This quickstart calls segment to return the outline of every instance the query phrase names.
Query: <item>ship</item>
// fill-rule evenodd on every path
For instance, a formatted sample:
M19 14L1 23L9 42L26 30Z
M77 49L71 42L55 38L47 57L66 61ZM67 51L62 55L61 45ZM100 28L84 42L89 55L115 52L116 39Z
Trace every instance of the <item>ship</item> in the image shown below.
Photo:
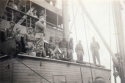
M4 55L0 56L0 83L111 83L111 70L107 69L103 66L93 64L88 62L80 63L73 62L55 59L40 57L32 56L24 54L17 54L16 56ZM8 1L10 0L0 0L0 6L1 10L0 11L0 15L3 16L8 12L4 10L8 10L12 11L11 13L15 12L19 13L21 17L16 21L15 26L16 27L21 28L21 32L22 34L26 33L26 27L32 27L34 26L32 22L34 20L36 21L40 19L34 17L30 15L29 14L30 11L33 11L34 7L32 7L32 5L39 9L38 11L43 10L45 11L46 17L46 27L45 34L46 32L45 39L45 46L47 45L50 37L58 38L62 39L64 36L68 41L69 35L69 30L68 25L69 27L68 21L69 23L68 6L68 0L62 0L62 9L60 9L56 7L51 5L47 2L44 0L24 0L25 4L23 9L21 10L23 11L19 11L7 6ZM80 0L78 0L81 6L85 13L88 17L95 28L101 37L103 41L103 42L112 56L113 57L113 61L116 67L117 68L118 68L118 64L117 59L111 51L105 41L101 34L94 23L94 22L91 18L91 17ZM9 18L8 16L6 20L5 17L1 19L1 23L0 30L10 26L9 25L9 24L13 17ZM6 53L9 49L10 43L9 42L7 46L2 45L2 43L0 43L2 48L0 49L9 48L5 51Z

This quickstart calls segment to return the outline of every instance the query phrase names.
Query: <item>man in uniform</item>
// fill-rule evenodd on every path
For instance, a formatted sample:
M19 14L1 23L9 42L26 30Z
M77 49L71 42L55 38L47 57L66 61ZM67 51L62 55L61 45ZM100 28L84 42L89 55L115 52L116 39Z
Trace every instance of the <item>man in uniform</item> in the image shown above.
M55 54L54 53L55 46L56 47L53 40L53 37L50 37L49 44L49 48L48 46L49 52L49 56L50 58L54 58Z
M77 55L77 62L79 63L83 62L83 58L84 52L83 47L81 43L81 40L79 40L79 42L76 46L75 50Z
M63 56L61 58L65 60L67 60L67 53L68 45L68 41L66 41L66 38L62 38L64 39L61 41L60 40L59 47L61 49Z
M15 32L13 31L15 24L12 20L10 23L10 27L4 30L7 30L7 39L12 38L16 37L15 36Z
M59 47L59 38L55 38L55 48L53 52L51 53L55 55L54 58L57 59L61 59L61 56L62 52Z
M34 43L35 41L35 37L33 32L33 28L32 27L28 27L27 30L28 30L26 36L26 42L25 42L27 46L27 50L28 54L32 53L35 47Z
M68 57L69 61L73 61L73 38L70 38L70 40L68 44Z
M45 20L42 18L40 18L39 21L36 22L35 27L35 31L36 35L35 33L36 43L36 49L40 51L42 53L40 54L44 54L41 56L46 57L46 55L44 47L44 37L45 33L44 35L45 25L44 24Z
M98 50L100 49L100 47L97 41L96 42L94 37L92 37L93 42L91 43L90 47L91 53L92 51L93 61L96 66L96 58L100 66L100 58Z

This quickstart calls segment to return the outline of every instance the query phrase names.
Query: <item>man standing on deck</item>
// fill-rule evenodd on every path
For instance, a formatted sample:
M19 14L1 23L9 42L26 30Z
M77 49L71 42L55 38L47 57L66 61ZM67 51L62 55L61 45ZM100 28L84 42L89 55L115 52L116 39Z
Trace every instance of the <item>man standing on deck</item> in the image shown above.
M61 49L62 53L63 54L61 58L65 60L67 60L67 53L68 45L68 41L66 41L66 38L63 38L61 42L60 40L59 47Z
M79 42L76 46L75 50L77 55L77 62L79 63L83 62L83 58L84 52L83 47L81 43L81 40L79 40Z
M90 49L92 53L93 57L93 61L96 66L96 58L100 66L100 58L98 50L100 49L100 47L97 41L96 42L94 37L92 37L93 42L91 44Z
M37 51L42 52L40 53L44 55L41 56L46 57L46 55L44 47L44 37L45 33L44 35L45 25L44 24L45 20L42 18L40 18L39 21L36 22L35 27L35 31L36 35L35 33L36 43L36 47Z
M73 38L70 38L69 42L68 43L68 57L69 61L73 61Z

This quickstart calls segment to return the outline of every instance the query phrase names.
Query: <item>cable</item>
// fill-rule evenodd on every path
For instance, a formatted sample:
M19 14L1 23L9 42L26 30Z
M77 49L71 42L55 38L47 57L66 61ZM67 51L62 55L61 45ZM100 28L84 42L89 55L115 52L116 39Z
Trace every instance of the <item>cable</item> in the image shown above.
M72 9L74 20L70 30L70 32L74 23L76 37L76 43L77 41L77 32L75 22L75 17L76 17L79 6L79 4L75 15L74 17L74 10L73 5L73 1L71 1L72 5Z
M17 58L13 58L15 59L19 62L25 66L38 75L50 83L51 83L51 82L42 76L31 68L24 63L20 60Z
M74 23L75 21L75 19L79 8L79 4L76 11L75 16L74 17L74 13L73 9L74 11L73 5L73 1L71 0L72 5L73 17L73 21L71 26L70 31L72 30L73 24L76 24Z
M110 20L111 22L110 15L110 10L111 12L110 5L110 0L109 1L109 40L110 50L111 48L111 25ZM111 69L111 54L110 56L110 71Z
M88 44L88 39L86 30L85 26L86 28L85 23L85 15L83 13L83 19L85 31L86 40L88 52L89 57L88 55L89 59L89 63L90 61L90 57ZM92 80L92 83L93 83L93 79L92 68L91 64L90 63L90 68Z
M116 44L117 52L118 54L118 40L116 35L117 29L116 31L116 26L114 25L116 25L114 12L113 7L113 3L112 6L112 10L113 16L113 20L114 24L113 22L114 26L115 34Z

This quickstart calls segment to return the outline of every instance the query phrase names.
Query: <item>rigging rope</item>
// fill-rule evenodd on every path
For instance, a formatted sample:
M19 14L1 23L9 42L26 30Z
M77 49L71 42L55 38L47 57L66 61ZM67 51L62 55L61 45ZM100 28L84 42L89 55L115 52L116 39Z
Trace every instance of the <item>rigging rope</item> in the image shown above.
M110 5L110 0L109 1L109 40L110 50L111 48L111 25L110 20L111 22L110 15L110 10L111 12ZM110 56L110 71L111 69L111 54Z
M72 24L71 27L70 32L74 23L76 37L76 43L77 41L77 32L75 22L75 17L76 17L79 6L79 4L75 15L74 14L73 1L71 0L72 6L73 17L74 19Z
M90 66L91 75L92 79L92 83L93 83L93 78L92 69L90 61L90 55L89 51L88 40L86 28L85 23L86 23L85 18L85 14L83 12L83 19L85 32L86 40L88 52L88 54Z
M75 15L74 14L73 1L71 0L72 6L73 16L73 20L70 30L71 31L74 23L75 26L75 20L79 7L79 5L78 5Z
M89 39L90 41L90 35L88 23L88 18L87 20L87 25L88 29L87 27ZM95 67L92 68L94 68L94 73L96 78L96 76ZM90 42L89 41L89 43L90 43Z

